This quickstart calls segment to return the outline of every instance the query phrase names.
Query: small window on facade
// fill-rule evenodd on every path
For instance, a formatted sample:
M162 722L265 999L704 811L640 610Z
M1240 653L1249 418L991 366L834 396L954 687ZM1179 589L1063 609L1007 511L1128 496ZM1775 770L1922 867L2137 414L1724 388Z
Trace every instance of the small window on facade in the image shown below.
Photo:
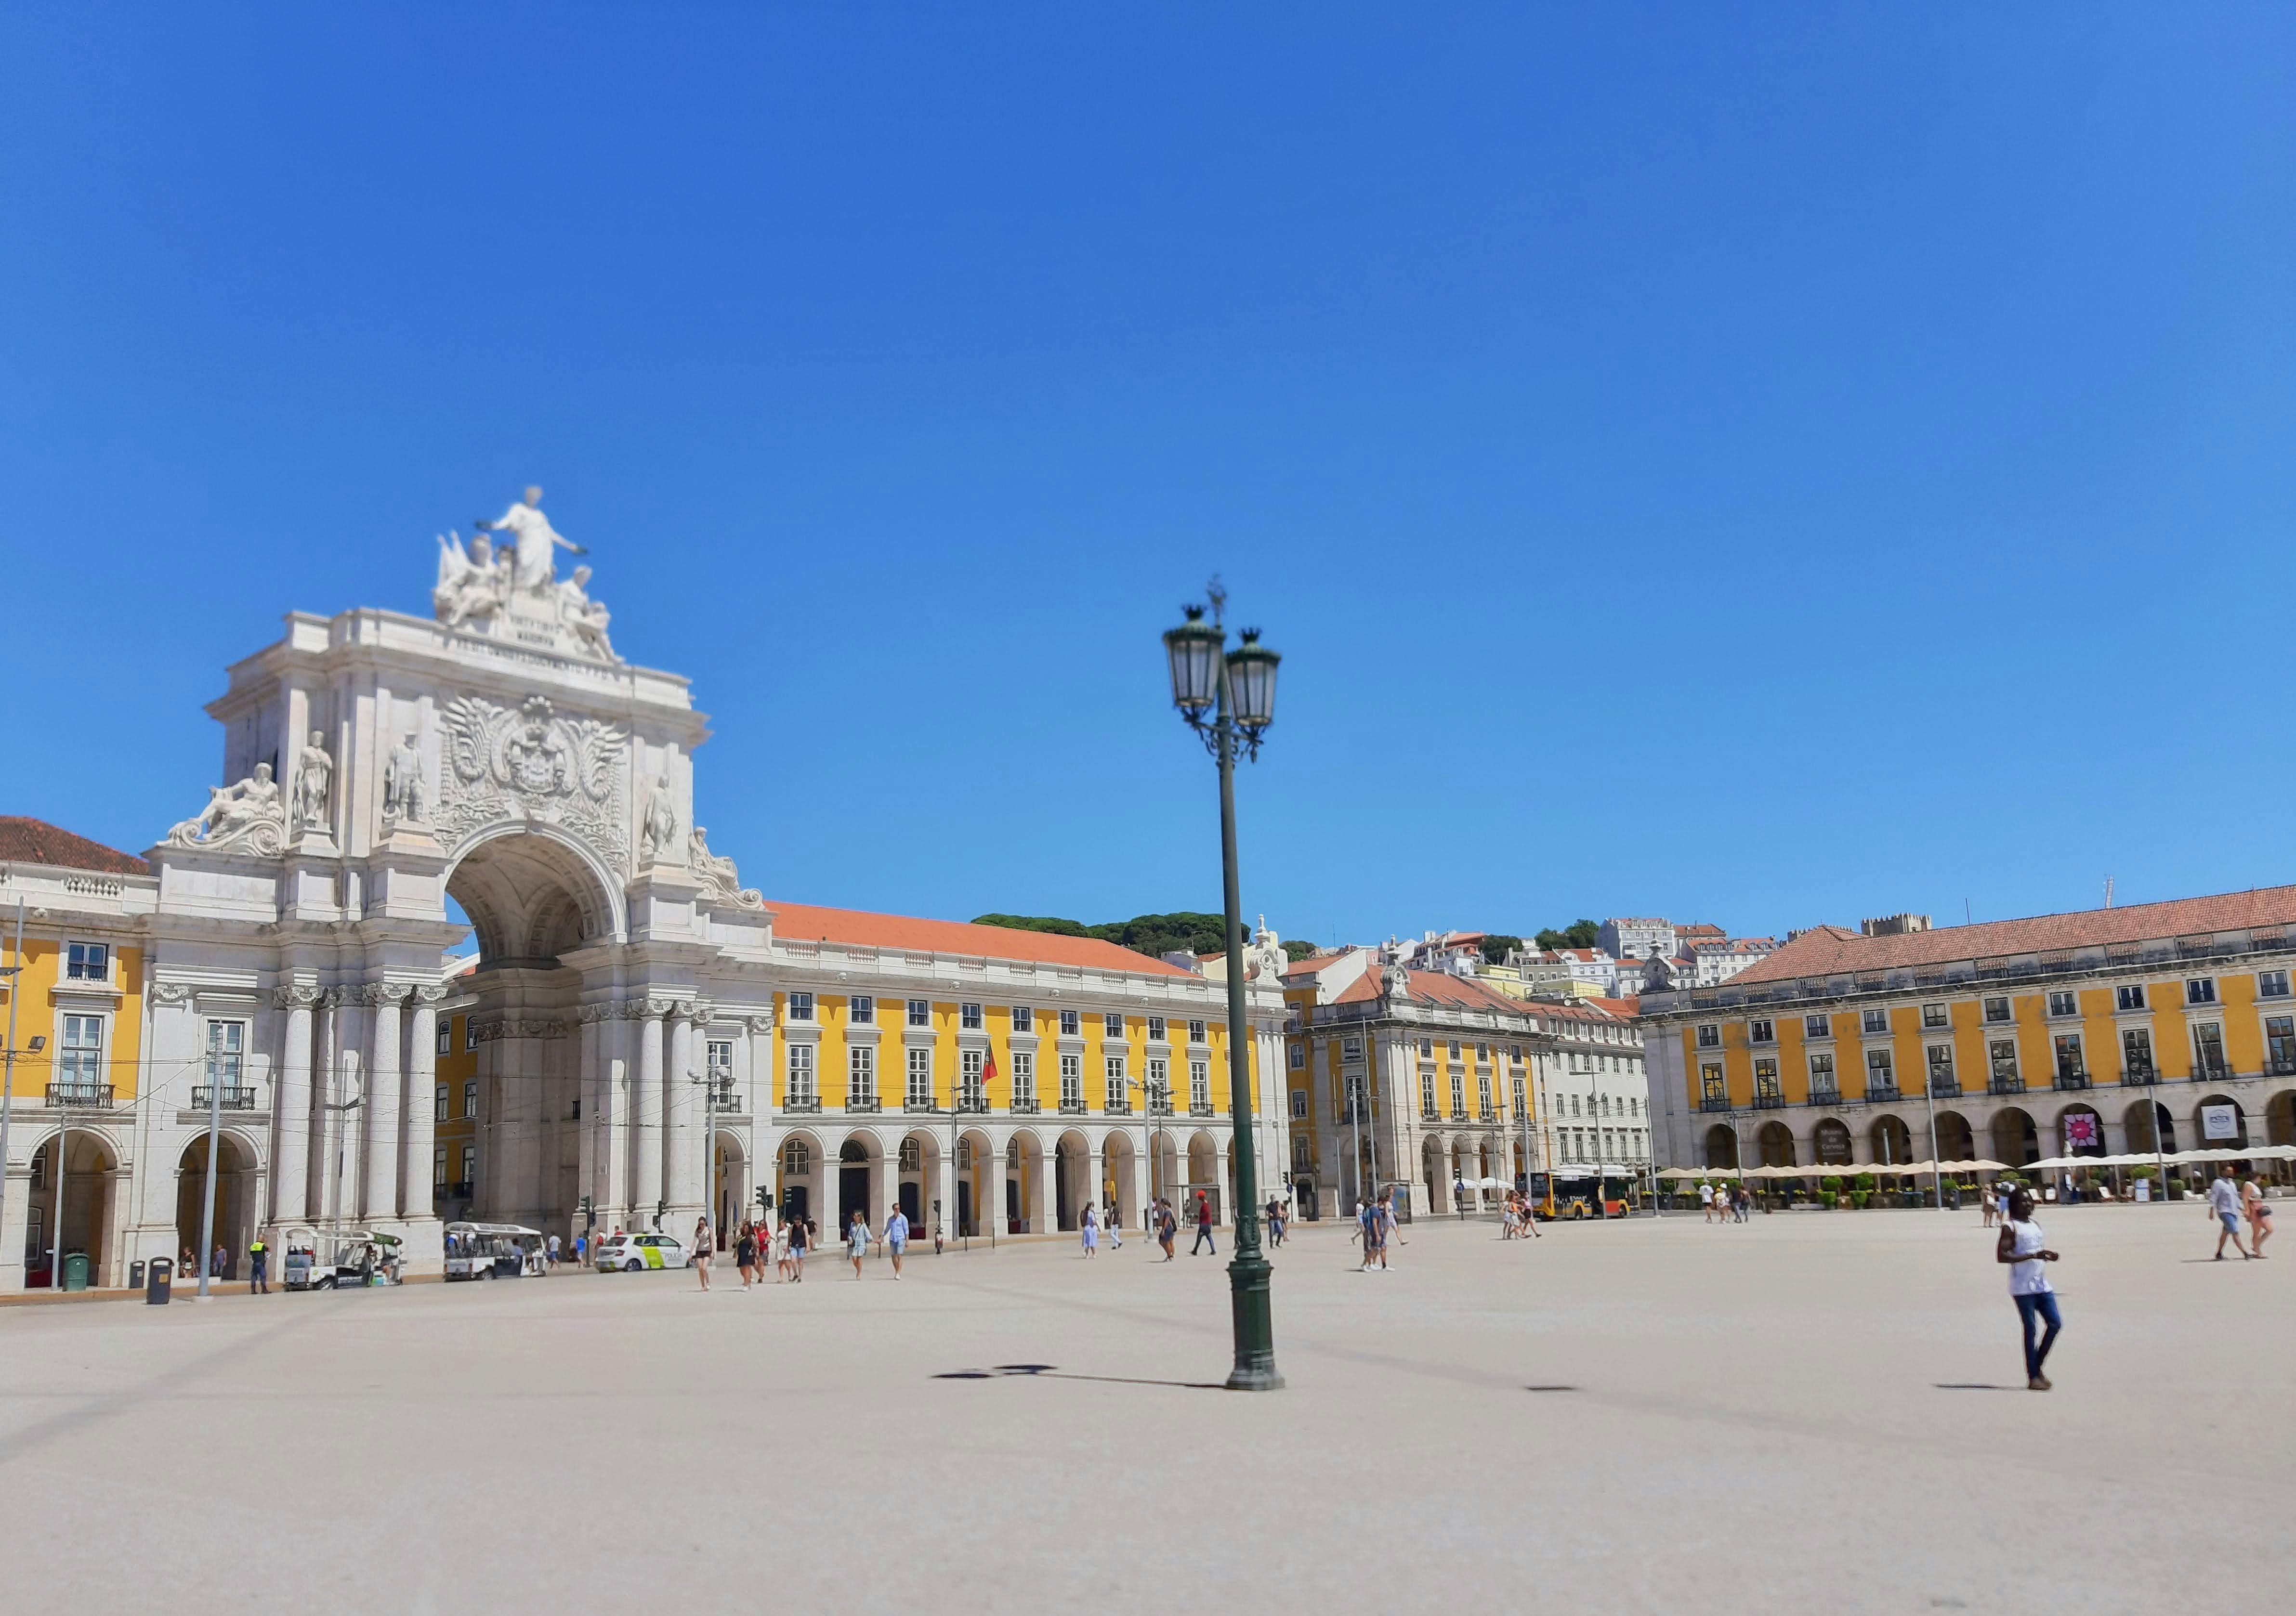
M810 1105L816 1098L816 1085L815 1047L808 1043L791 1043L787 1049L785 1104L791 1107Z
M983 1007L978 1003L964 1003L960 1005L960 1030L972 1031L983 1030Z
M1942 1003L1931 1003L1923 1005L1922 1013L1923 1028L1939 1029L1948 1027L1949 1024L1948 1007Z
M1754 1019L1749 1023L1749 1039L1751 1043L1767 1044L1775 1041L1774 1023L1767 1019Z
M1887 1049L1871 1049L1866 1056L1868 1092L1893 1089L1895 1081L1891 1053Z
M1869 1008L1862 1012L1862 1031L1867 1034L1885 1034L1889 1030L1887 1009Z
M2140 984L2123 984L2115 988L2115 1004L2117 1011L2138 1011L2146 1008L2144 986Z
M463 1048L465 1052L475 1051L478 1047L478 1030L474 1018L466 1016L462 1018L463 1029Z
M1831 1035L1831 1020L1826 1015L1812 1015L1805 1016L1805 1036L1810 1038L1824 1038Z
M1190 1103L1192 1110L1201 1112L1209 1110L1210 1104L1209 1080L1209 1064L1201 1059L1193 1059L1189 1064ZM1297 1091L1300 1104L1305 1104L1305 1091Z
M2122 1034L2125 1074L2132 1079L2149 1080L2154 1075L2154 1065L2150 1030L2143 1028L2128 1028Z
M2080 1034L2061 1034L2054 1038L2054 1042L2058 1077L2062 1080L2079 1080L2086 1076Z
M479 1084L473 1080L463 1084L462 1114L465 1119L477 1117Z
M1306 1064L1306 1048L1302 1043L1293 1042L1289 1046L1289 1063L1291 1069L1297 1070L1303 1069Z
M2005 996L1994 996L1983 1000L1984 1018L1988 1023L2005 1024L2012 1020L2011 1000Z
M788 997L788 1015L791 1021L808 1023L815 1019L815 995L808 992L791 992Z
M925 1028L931 1026L931 1005L928 1000L910 999L906 1001L906 1025L914 1028Z
M474 1185L477 1157L477 1152L474 1145L464 1145L461 1152L461 1181L465 1185Z
M2258 978L2258 992L2260 998L2279 998L2290 996L2289 975L2285 969L2259 972Z
M1016 1032L1033 1032L1033 1010L1029 1007L1013 1007L1012 1013L1012 1030Z
M1188 1039L1193 1043L1201 1044L1205 1042L1207 1029L1205 1021L1199 1019L1188 1021Z
M67 980L102 983L109 981L110 947L104 943L72 943L68 945Z
M2079 1015L2078 999L2077 994L2071 992L2052 992L2048 996L2049 1014L2054 1017L2070 1017Z
M874 1024L874 998L868 995L854 995L849 999L849 1018L854 1024Z
M440 1020L436 1028L436 1055L446 1056L452 1053L452 1026L451 1018Z
M439 1083L434 1087L434 1122L445 1122L449 1120L449 1094L448 1084Z
M1697 1047L1703 1049L1718 1048L1721 1041L1719 1025L1712 1024L1702 1024L1698 1026L1696 1035Z
M2217 1001L2217 986L2213 978L2202 977L2186 980L2186 1002L2193 1005L2210 1004Z
M1072 1037L1080 1035L1080 1013L1072 1009L1063 1009L1059 1012L1059 1032L1061 1035Z
M1305 1090L1292 1090L1290 1093L1290 1114L1294 1121L1307 1119L1309 1112L1309 1097Z
M1167 1019L1160 1016L1152 1016L1147 1018L1147 1037L1150 1041L1160 1042L1167 1041Z
M1124 1019L1120 1013L1104 1013L1103 1017L1103 1036L1107 1039L1120 1040L1125 1036Z
M1836 1074L1833 1053L1818 1053L1809 1056L1810 1086L1813 1093L1830 1093L1836 1090Z

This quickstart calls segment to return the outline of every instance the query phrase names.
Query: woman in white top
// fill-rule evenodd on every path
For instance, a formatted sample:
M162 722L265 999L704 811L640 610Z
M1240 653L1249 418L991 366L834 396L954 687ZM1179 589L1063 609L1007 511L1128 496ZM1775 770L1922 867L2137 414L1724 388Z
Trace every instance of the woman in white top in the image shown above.
M848 1231L848 1250L857 1281L862 1278L863 1260L872 1238L872 1233L869 1224L861 1212L857 1209L853 1213Z
M1086 1258L1096 1256L1097 1244L1097 1220L1095 1208L1087 1203L1082 1209L1079 1223L1080 1236L1083 1252Z
M2010 1266L2009 1288L2021 1317L2030 1391L2050 1391L2052 1383L2042 1374L2043 1365L2062 1326L2056 1299L2046 1273L2045 1264L2059 1261L2059 1254L2046 1247L2043 1231L2032 1219L2034 1204L2030 1193L2021 1188L2011 1192L1997 1247L1997 1262ZM2036 1318L2045 1322L2047 1328L2036 1344Z

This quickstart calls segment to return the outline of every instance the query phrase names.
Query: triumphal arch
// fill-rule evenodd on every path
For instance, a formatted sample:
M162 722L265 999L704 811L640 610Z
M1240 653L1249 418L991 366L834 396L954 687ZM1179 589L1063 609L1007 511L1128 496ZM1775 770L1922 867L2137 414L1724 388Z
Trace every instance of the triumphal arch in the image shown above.
M1192 972L1099 942L763 900L693 821L695 753L710 733L684 678L624 660L589 579L532 490L472 538L438 537L431 612L291 613L284 638L236 664L208 712L224 729L222 785L145 856L151 874L93 882L54 872L55 932L102 926L136 963L119 1012L142 1022L137 1069L75 1122L104 1155L105 1277L132 1256L175 1255L208 1118L190 1103L202 1073L231 1097L218 1157L231 1171L223 1244L300 1226L372 1228L402 1237L415 1272L439 1266L443 1214L573 1230L722 1223L766 1201L806 1208L827 1231L857 1207L878 1222L893 1204L954 1233L1050 1232L1101 1204L1136 1224L1151 1196L1210 1195L1226 1220L1233 1165L1222 989ZM1280 956L1264 931L1252 953L1250 1059L1263 1182L1280 1166Z

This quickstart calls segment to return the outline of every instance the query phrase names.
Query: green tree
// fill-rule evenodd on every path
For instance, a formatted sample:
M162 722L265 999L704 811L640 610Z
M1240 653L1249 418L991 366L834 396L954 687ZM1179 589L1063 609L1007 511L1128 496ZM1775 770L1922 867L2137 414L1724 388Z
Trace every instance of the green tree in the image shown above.
M1295 963L1314 956L1318 951L1316 944L1300 940L1291 940L1282 943L1282 949L1289 960Z
M1480 945L1480 952L1486 962L1492 965L1504 965L1509 951L1522 948L1522 939L1517 936L1494 934L1487 934Z

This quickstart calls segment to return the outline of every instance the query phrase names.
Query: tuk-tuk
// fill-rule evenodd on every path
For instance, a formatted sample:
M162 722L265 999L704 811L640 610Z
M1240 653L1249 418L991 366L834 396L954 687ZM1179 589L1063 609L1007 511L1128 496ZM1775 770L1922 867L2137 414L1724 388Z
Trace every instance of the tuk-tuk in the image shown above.
M316 1230L306 1225L289 1226L281 1233L280 1241L283 1254L282 1278L284 1288L290 1291L316 1289L316 1272L319 1238Z

